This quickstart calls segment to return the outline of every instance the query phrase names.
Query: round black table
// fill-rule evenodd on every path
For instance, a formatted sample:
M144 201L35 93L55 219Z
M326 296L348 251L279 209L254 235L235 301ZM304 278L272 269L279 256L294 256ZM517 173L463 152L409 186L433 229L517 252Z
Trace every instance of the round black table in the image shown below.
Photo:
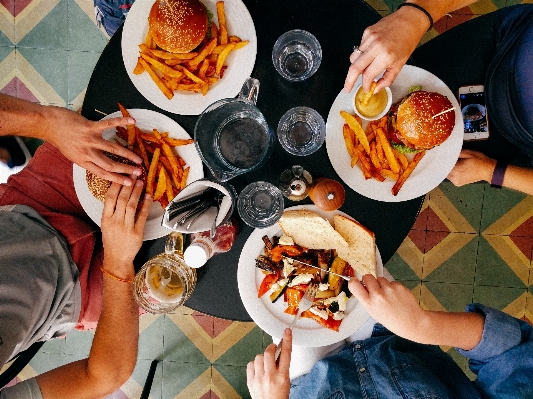
M308 106L318 111L325 120L334 100L342 88L349 64L348 59L355 45L359 44L364 29L380 20L380 15L361 0L338 0L334 2L326 2L322 0L244 0L255 23L258 42L257 58L252 76L261 82L257 107L262 111L271 127L275 129L281 116L289 109L296 106ZM95 109L108 113L116 112L118 101L128 108L142 108L154 110L167 115L178 123L192 136L197 116L186 116L168 113L153 105L140 94L129 79L122 60L121 49L122 27L112 38L100 57L89 83L81 114L90 119L97 120L102 117ZM251 321L240 299L237 284L237 266L241 249L253 229L241 222L239 235L230 252L214 256L207 264L198 270L198 281L195 291L185 305L204 313L223 318L242 321ZM345 185L347 196L342 210L376 233L377 243L384 264L390 259L407 235L415 220L423 201L423 197L399 203L392 203L376 201L358 194ZM279 76L272 65L271 52L276 39L283 33L292 29L304 29L314 34L321 44L323 52L322 64L316 74L305 82L289 83ZM262 168L237 177L229 181L239 193L249 183L260 180L268 181L277 185L280 174L286 168L296 164L301 165L315 177L327 177L339 180L327 156L325 145L317 152L307 157L298 157L287 154L276 141L271 158ZM137 268L150 257L163 251L164 239L146 241L136 259ZM296 204L285 199L285 208ZM298 204L312 203L307 199ZM211 176L205 167L205 176Z

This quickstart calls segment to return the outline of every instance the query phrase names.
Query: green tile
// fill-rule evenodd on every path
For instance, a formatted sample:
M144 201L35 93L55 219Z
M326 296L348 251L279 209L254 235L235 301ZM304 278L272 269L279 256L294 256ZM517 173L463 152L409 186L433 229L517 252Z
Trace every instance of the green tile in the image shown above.
M66 341L65 354L80 355L86 357L88 356L92 345L95 330L83 331L72 330L66 337Z
M84 90L86 89L95 66L100 56L100 53L75 51L68 51L68 103L71 104L74 99Z
M469 284L473 284L476 271L476 260L479 240L477 236L458 251L446 260L431 273L427 276L423 277L422 281L443 282L448 283Z
M479 247L476 273L475 284L481 286L496 286L509 287L524 288L526 287L516 274L502 258L498 254L492 247L485 238L481 236L479 242Z
M9 29L10 31L14 31L14 24L13 26L1 27L0 32L0 47L14 47L14 45L4 32L4 31L8 31L5 29Z
M10 47L6 47L0 46L0 62L1 62L10 54L14 51L14 48Z
M394 278L395 280L400 281L405 283L409 281L419 283L420 279L407 263L406 263L398 253L395 253L391 258L386 264L385 266Z
M68 0L69 7L68 16L68 36L69 34L68 47L70 50L83 51L88 51L101 53L105 47L109 39L97 28L94 20L94 16L91 18L84 12L74 0Z
M167 399L173 398L182 391L203 373L207 370L211 368L210 364L203 364L187 363L168 361L166 359L161 363L162 369L162 398Z
M526 292L526 289L505 287L474 286L474 303L480 303L501 310L505 308ZM524 301L524 308L525 306L525 299Z
M138 358L150 360L159 359L163 356L164 350L164 337L166 320L164 316L160 316L140 333L138 349Z
M404 2L403 0L383 0L386 5L393 11L395 11L400 4Z
M254 359L256 355L263 352L263 332L259 327L255 327L238 342L230 348L214 362L214 364L221 365L246 366L248 362Z
M263 332L263 347L262 349L264 353L264 351L269 345L273 343L272 337L270 335L265 332Z
M466 305L472 303L473 293L473 285L427 282L423 282L423 284L437 299L444 308L448 311L457 312L464 311Z
M239 395L243 398L251 398L246 384L246 366L230 366L217 364L213 366L227 381Z
M481 226L481 232L486 229L499 219L512 208L524 199L528 195L512 190L503 188L499 190L498 189L486 188L483 204Z
M19 52L46 81L65 102L67 102L68 94L68 56L67 51L59 50L49 50L26 48L18 48Z
M142 387L146 386L145 385L146 381L152 360L138 359L134 370L132 374L132 378ZM163 364L160 362L157 366L152 383L150 391L150 399L162 399L163 372Z
M17 47L48 49L68 49L68 7L67 0L62 0L29 32L18 42ZM53 62L48 65L53 65Z
M483 204L483 198L486 185L484 184L471 184L460 187L457 187L450 182L445 181L438 186L441 190L455 207L465 218L473 228L479 231L481 220L481 212Z
M191 364L211 364L206 357L194 344L179 328L176 324L166 318L164 328L164 352L163 359L166 361L170 361Z
M48 354L52 355L53 354L65 354L66 346L66 338L55 338L57 339L52 339L44 343L39 352Z
M37 374L41 374L61 366L75 361L80 360L85 358L85 356L77 355L51 354L44 353L40 351L33 357L29 364L32 368Z

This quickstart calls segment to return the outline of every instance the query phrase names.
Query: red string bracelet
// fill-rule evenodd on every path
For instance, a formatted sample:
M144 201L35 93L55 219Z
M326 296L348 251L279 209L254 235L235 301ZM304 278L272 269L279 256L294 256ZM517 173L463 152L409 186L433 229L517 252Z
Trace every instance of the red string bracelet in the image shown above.
M118 281L126 283L130 283L133 282L133 279L123 279L107 271L101 265L100 269L103 273L112 278Z

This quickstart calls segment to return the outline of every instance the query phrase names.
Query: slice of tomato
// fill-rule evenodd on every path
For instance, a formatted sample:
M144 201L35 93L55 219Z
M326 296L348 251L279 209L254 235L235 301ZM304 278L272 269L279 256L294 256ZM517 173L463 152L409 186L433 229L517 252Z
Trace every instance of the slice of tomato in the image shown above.
M342 320L336 320L331 317L331 316L326 320L308 310L303 312L302 311L301 317L303 317L310 318L314 320L322 326L335 331L338 332L341 324Z
M273 284L278 281L280 276L277 274L272 273L265 275L265 276L258 291L258 298L262 297L265 293L269 291Z

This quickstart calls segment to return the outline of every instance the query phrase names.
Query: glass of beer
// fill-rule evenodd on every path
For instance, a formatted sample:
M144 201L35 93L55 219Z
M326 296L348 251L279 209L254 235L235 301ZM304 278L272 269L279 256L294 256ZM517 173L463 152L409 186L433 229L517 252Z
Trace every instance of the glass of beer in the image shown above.
M139 306L147 312L155 314L168 313L180 306L191 296L196 284L196 270L187 266L183 259L183 235L177 232L173 232L168 235L165 248L165 252L150 259L144 264L134 278L133 287L134 297Z

